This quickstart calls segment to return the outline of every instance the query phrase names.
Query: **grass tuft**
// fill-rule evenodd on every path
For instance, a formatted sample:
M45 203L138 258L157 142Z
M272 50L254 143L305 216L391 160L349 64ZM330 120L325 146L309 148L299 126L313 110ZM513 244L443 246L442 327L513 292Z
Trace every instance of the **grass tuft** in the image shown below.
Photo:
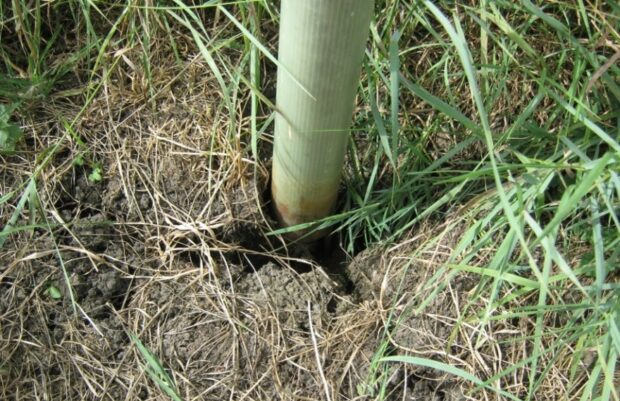
M279 235L296 228L278 230L269 219L263 195L267 186L274 116L278 10L273 1L118 2L16 0L0 4L0 399L106 399L356 399L447 398L543 400L618 400L620 221L620 49L620 6L614 1L427 1L377 0L361 77L344 175L340 210L319 225L341 233L343 250L354 257L339 288L305 253L284 245ZM281 288L305 288L280 303L276 293ZM157 359L167 360L176 381Z

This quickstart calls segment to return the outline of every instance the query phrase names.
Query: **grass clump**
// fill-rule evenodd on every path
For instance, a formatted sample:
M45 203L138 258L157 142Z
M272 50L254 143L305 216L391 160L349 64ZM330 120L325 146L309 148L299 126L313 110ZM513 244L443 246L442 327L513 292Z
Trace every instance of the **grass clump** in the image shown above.
M617 172L619 168L617 67L613 65L614 49L600 44L603 37L618 36L618 21L611 7L588 8L582 4L561 8L499 1L448 9L430 2L408 7L407 19L401 23L424 37L410 45L401 42L401 54L414 53L427 72L402 76L400 102L411 104L422 100L430 115L422 126L411 118L409 110L401 112L401 127L420 127L418 135L401 130L398 166L394 170L392 186L376 191L362 187L352 192L360 206L347 220L349 230L362 230L367 237L401 238L423 220L443 215L466 227L442 270L451 271L446 282L454 281L458 271L477 275L479 281L456 324L476 327L476 347L498 327L516 318L527 320L529 329L509 341L527 348L521 359L496 371L488 380L472 379L478 389L494 383L500 395L507 388L522 388L512 394L523 400L544 398L546 385L555 378L564 383L558 393L549 398L616 399L618 341L613 340L618 325L617 246L619 241ZM386 358L437 368L451 374L458 372L430 359L404 356ZM450 142L434 156L430 129L449 132ZM389 53L378 48L376 66L384 65L385 76L392 60ZM521 383L503 381L517 374ZM375 156L375 174L382 158ZM379 135L385 122L378 120Z
M306 272L292 271L290 265L316 266L306 257L283 251L272 224L260 209L271 144L278 14L272 1L143 3L33 2L14 1L0 6L0 331L0 399L28 399L24 394L44 394L51 399L189 399L200 398L367 399L426 398L618 400L620 209L619 6L614 2L471 1L467 2L378 0L358 92L340 212L322 222L343 235L343 246L350 254L365 248L346 269L353 285L348 293ZM297 283L287 288L306 288L316 305L286 303L276 296L275 283ZM299 302L300 294L287 294L286 299ZM125 333L140 333L140 340Z

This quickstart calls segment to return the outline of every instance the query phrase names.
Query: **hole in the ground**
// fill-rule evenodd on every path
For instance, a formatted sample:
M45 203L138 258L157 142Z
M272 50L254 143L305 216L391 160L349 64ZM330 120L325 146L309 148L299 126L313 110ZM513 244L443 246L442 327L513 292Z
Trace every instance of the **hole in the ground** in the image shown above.
M328 301L327 306L326 308L328 313L333 314L337 311L338 303L339 305L338 299L332 296L330 300Z
M204 262L203 259L202 254L200 251L190 250L184 250L186 251L181 251L178 256L182 259L185 260L189 261L191 263L195 266L199 266Z
M259 270L269 263L280 264L285 263L299 273L305 273L311 271L313 265L320 265L333 280L339 284L339 293L350 294L354 291L354 284L347 275L347 265L350 261L352 256L346 252L342 236L339 232L309 243L290 241L284 243L278 238L265 235L265 223L246 218L237 220L217 230L216 237L222 242L236 245L235 249L218 252L218 257L224 257L227 262L241 267L247 272L254 272ZM261 199L262 213L246 213L256 219L258 215L264 216L272 227L275 227L275 218L272 206L269 179L263 188L258 188ZM195 265L205 264L205 257L199 250L186 250L180 255ZM354 240L356 251L363 251L363 238ZM345 205L341 202L338 207L340 211ZM339 197L344 200L344 195ZM243 213L243 210L237 212Z
M336 232L319 239L311 243L290 242L281 252L291 255L302 255L307 259L321 266L330 277L340 284L341 291L346 294L351 294L354 289L354 284L348 276L346 267L354 255L364 250L364 241L361 236L353 241L354 254L350 255L346 252L341 232ZM263 214L273 222L277 221L271 198L271 179L269 179L262 193ZM292 263L292 267L300 272L307 271L311 268L311 263ZM335 211L342 211L345 205L343 201L345 197L343 193L340 193L338 199L340 199Z

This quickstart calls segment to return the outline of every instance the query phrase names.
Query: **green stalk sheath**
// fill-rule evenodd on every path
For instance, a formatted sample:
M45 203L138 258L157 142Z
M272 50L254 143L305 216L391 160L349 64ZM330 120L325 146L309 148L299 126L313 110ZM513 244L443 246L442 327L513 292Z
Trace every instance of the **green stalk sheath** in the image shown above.
M333 211L336 201L362 61L375 0L282 0L276 102L278 112L276 116L272 176L272 194L278 219L284 227L310 222L328 216Z

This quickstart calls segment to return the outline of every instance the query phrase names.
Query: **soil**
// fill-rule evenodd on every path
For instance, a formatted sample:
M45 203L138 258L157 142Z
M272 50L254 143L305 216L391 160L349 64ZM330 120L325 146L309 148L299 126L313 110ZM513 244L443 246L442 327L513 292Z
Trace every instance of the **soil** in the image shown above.
M119 399L130 393L130 399L166 399L164 394L144 376L144 364L128 336L136 333L172 374L182 396L206 399L236 399L247 393L254 399L326 399L323 380L328 380L331 399L358 399L366 391L362 385L373 373L371 363L385 328L383 306L395 301L393 293L381 300L385 275L385 255L381 249L364 251L348 263L345 272L349 288L310 258L290 257L295 251L274 251L272 242L260 236L266 224L255 202L263 198L256 183L230 189L206 212L199 207L210 201L195 190L196 177L192 177L192 163L170 156L159 161L168 171L166 179L148 189L139 181L125 182L115 173L99 183L91 183L78 168L59 187L55 202L66 225L62 228L37 233L27 248L16 249L15 259L2 269L0 305L3 344L2 357L9 374L2 377L3 388L12 391L7 399L29 399L26 394L48 393L50 399ZM389 399L452 400L461 398L458 383L446 382L432 372L400 367L391 372ZM414 348L431 340L397 330L393 340ZM178 219L181 210L189 216L202 215L215 223L185 227ZM131 223L166 221L169 226L144 229ZM410 326L422 326L430 321L425 315L409 319ZM412 273L407 286L420 278ZM53 288L61 294L52 297Z
M184 399L241 399L246 393L252 399L327 399L324 387L328 386L331 399L372 399L378 390L371 383L376 374L372 361L385 333L387 309L403 295L386 280L388 255L381 249L365 250L347 263L344 273L348 286L342 284L343 278L318 265L307 251L279 250L261 234L268 223L255 205L263 199L257 184L246 184L223 193L207 212L199 207L210 200L195 189L192 164L173 156L157 161L169 171L160 183L123 182L119 175L111 175L101 183L92 183L78 169L59 188L56 204L66 225L55 230L38 232L26 248L16 249L15 259L1 270L2 359L9 372L1 378L8 399L30 399L28 395L47 394L50 399L124 399L166 399L166 395L145 376L145 364L128 335L136 334L170 372ZM398 365L391 368L387 399L438 400L463 400L459 382L447 381L434 371ZM394 334L391 350L431 348L450 336L449 324L445 327L432 316L445 314L449 304L439 297L423 315L409 316ZM422 276L412 268L404 284L405 292L417 291ZM204 216L206 223L178 221L181 215ZM165 229L152 223L166 220ZM146 230L137 222L154 224Z

